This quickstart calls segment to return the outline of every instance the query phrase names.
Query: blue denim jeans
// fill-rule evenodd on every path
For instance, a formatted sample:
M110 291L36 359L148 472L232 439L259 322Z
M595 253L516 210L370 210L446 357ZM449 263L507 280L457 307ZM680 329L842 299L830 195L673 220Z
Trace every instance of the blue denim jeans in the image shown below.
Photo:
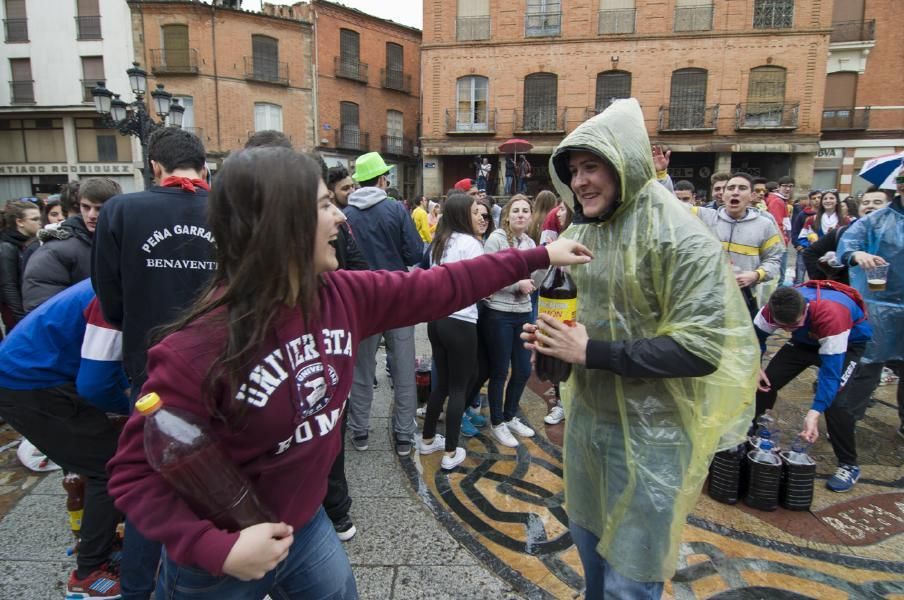
M602 556L597 552L596 547L599 543L599 538L589 531L571 522L569 527L572 538L578 550L585 574L585 600L657 600L661 598L665 582L640 582L629 579L616 572Z
M120 566L120 581L123 600L149 600L154 590L155 580L157 576L157 568L160 561L162 547L160 543L147 539L126 518L123 551Z
M530 352L524 348L520 336L523 324L531 322L531 313L510 313L487 308L479 320L478 325L487 344L489 367L488 401L490 406L491 420L493 427L517 416L520 399L527 381L531 373ZM505 384L511 366L511 375Z
M261 579L245 582L227 575L215 576L200 569L178 565L164 554L157 587L156 600L172 600L184 598L212 598L218 600L243 600L263 597L269 594L273 600L288 600L302 598L309 600L354 600L358 598L355 580L348 558L324 510L321 508L310 522L294 534L294 541L286 559Z

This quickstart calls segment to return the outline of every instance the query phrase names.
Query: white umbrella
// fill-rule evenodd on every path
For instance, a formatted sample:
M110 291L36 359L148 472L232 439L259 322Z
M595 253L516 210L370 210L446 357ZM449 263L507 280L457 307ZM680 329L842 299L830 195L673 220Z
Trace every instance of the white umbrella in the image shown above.
M895 177L902 172L902 164L904 164L904 152L876 157L865 162L859 173L860 177L875 185L880 189L885 189L896 190Z

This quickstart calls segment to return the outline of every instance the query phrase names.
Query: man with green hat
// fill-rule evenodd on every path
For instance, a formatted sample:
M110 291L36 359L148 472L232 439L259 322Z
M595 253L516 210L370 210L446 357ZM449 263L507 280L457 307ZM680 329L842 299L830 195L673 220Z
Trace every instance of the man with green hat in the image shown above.
M406 271L408 267L420 261L424 244L402 203L389 199L385 190L390 186L387 174L391 169L377 152L369 152L357 158L353 178L361 187L350 195L344 212L360 249L372 270ZM385 338L393 357L390 367L394 388L393 428L395 433L395 450L401 456L409 456L416 427L415 417L416 407L414 327L405 327L384 332L361 341L358 350L353 384L349 399L348 427L355 448L362 451L367 449L370 413L373 396L373 384L376 365L375 357L381 336Z

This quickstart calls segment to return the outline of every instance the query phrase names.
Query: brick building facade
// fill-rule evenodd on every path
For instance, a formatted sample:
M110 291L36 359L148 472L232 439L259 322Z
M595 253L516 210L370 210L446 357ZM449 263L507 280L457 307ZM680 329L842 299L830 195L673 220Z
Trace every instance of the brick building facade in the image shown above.
M264 12L306 19L314 23L316 76L316 146L329 165L341 164L353 168L355 157L370 151L378 151L394 168L390 173L390 181L407 199L419 191L417 162L420 100L420 30L402 25L324 0L313 0L288 6L264 4Z
M870 183L856 176L864 162L871 158L904 150L904 78L901 74L904 67L904 36L900 36L898 24L903 6L899 0L835 0L822 125L823 134L815 165L814 186L821 189L838 188L841 192L856 194L866 189Z
M313 25L306 21L186 0L130 0L136 60L149 72L149 87L161 82L186 108L182 125L202 138L212 163L232 150L242 147L250 134L257 130L274 129L284 132L298 149L312 149L315 144L313 109Z
M422 144L425 194L441 194L461 177L474 176L474 157L490 155L497 176L505 168L496 146L510 137L525 138L535 146L529 155L534 173L529 194L548 186L547 157L564 135L615 98L633 96L641 102L651 140L672 148L672 177L691 180L703 190L711 172L740 169L772 179L791 173L805 189L810 183L819 142L832 10L832 0L560 0L531 0L515 4L494 0L424 0ZM492 192L502 193L502 177L491 178Z

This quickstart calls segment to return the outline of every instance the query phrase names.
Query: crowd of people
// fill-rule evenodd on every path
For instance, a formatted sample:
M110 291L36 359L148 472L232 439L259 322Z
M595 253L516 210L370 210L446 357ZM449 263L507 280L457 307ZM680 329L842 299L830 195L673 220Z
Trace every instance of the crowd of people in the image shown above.
M127 195L109 178L88 179L45 202L9 201L0 240L5 340L0 345L0 416L62 468L85 477L85 509L76 566L67 584L67 598L258 598L357 597L356 583L342 544L356 535L343 460L346 436L356 451L368 451L379 346L385 345L393 399L392 426L394 450L401 457L442 453L440 469L452 471L468 459L465 438L485 428L493 442L512 449L537 433L520 408L536 352L573 365L543 421L551 426L564 422L564 480L570 531L584 568L587 599L658 597L676 568L682 527L697 498L714 453L744 441L755 418L776 404L777 392L810 365L819 367L816 391L799 436L813 443L823 413L839 465L826 486L836 492L849 491L860 477L854 430L886 368L901 376L904 326L904 177L898 177L897 196L872 188L850 206L832 189L793 199L795 182L787 176L773 183L742 173L714 173L708 202L700 201L691 183L668 177L669 150L650 144L638 103L625 99L579 126L558 145L548 164L553 189L526 196L530 161L506 168L505 198L488 196L493 167L485 156L476 162L475 177L460 180L441 198L403 198L390 184L390 167L376 151L357 157L353 171L293 149L287 137L272 130L253 134L208 183L204 145L187 130L155 131L147 148L156 185ZM199 515L153 466L144 449L144 418L133 409L140 396L150 393L207 423L223 454L246 476L274 519L230 532ZM566 324L538 312L538 288L549 265L568 267L579 294L576 323ZM432 392L418 408L414 325L426 322L433 363ZM766 356L765 339L782 328L791 338L773 357ZM886 267L883 287L867 285L868 270ZM904 439L904 402L898 386L899 434ZM797 274L786 276L789 252L796 254ZM126 534L119 549L115 529L124 517Z

